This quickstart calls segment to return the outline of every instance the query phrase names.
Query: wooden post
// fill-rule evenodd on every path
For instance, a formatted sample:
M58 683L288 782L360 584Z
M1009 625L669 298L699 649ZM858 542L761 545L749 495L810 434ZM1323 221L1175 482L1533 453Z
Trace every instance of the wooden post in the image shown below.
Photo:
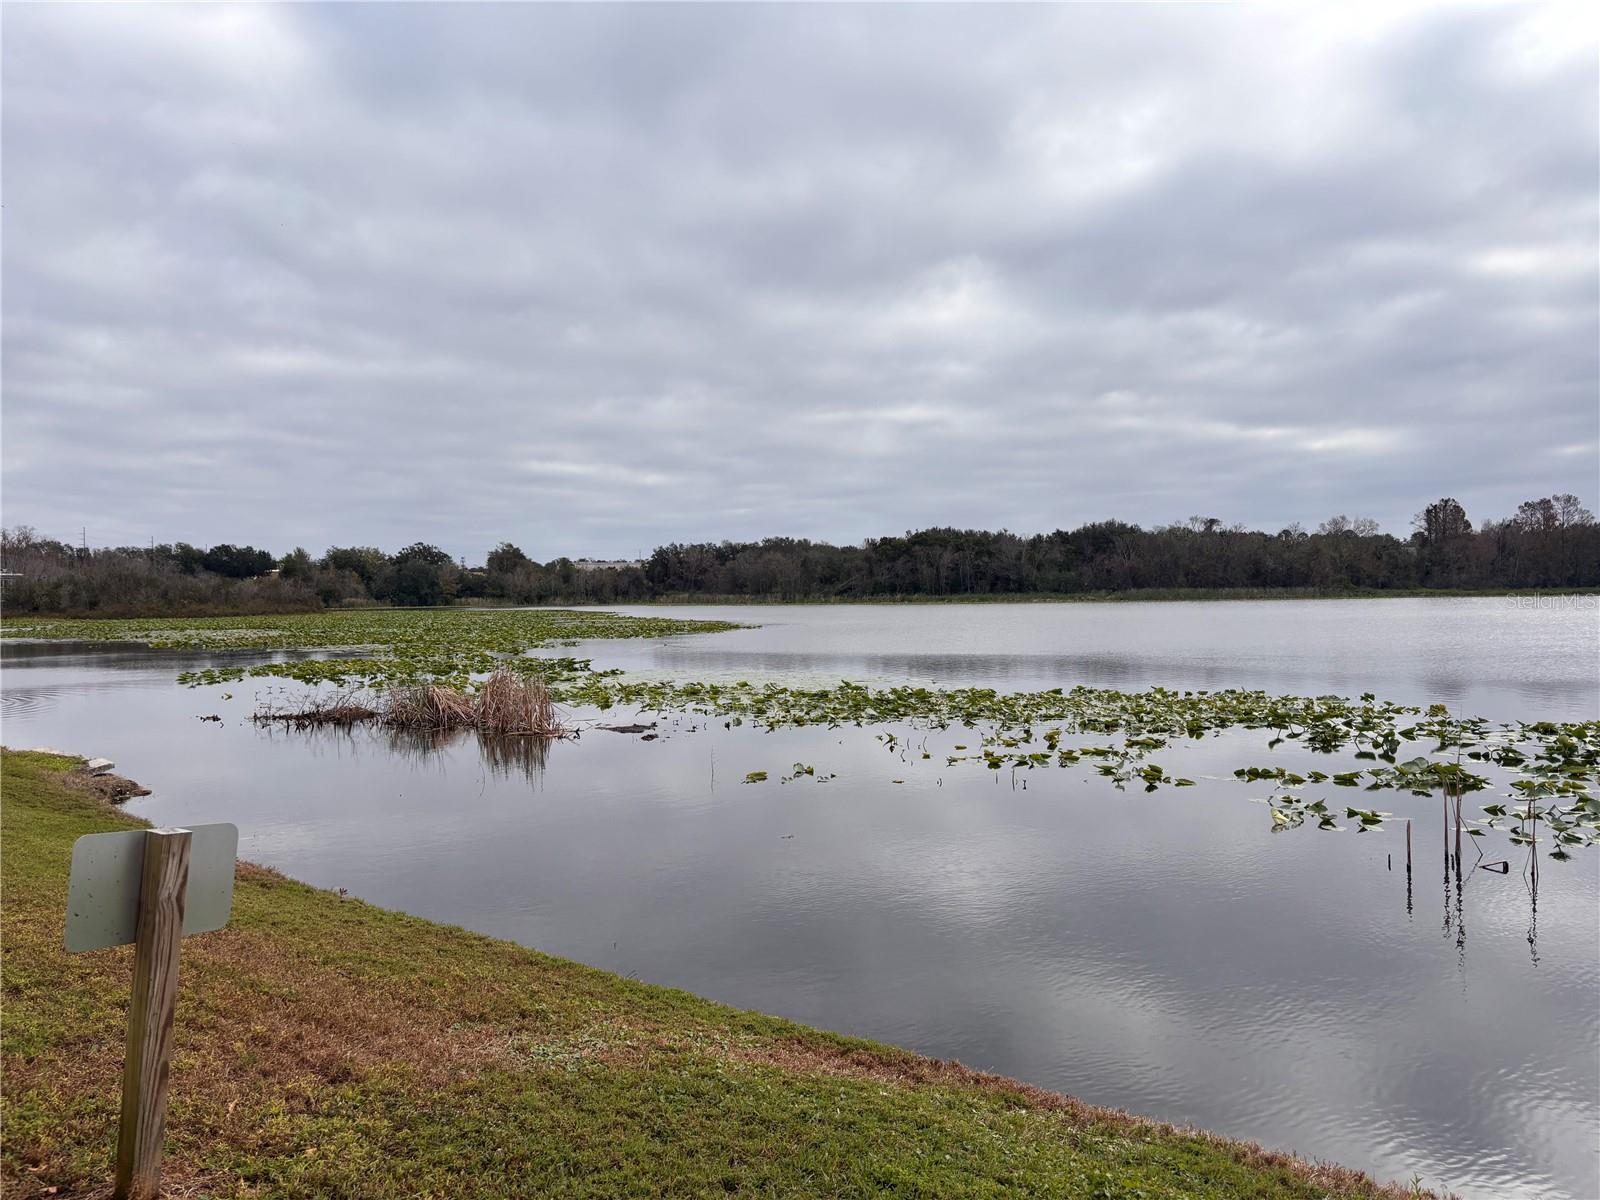
M177 994L178 968L190 855L189 830L149 830L145 836L133 982L129 1015L114 1195L117 1200L153 1200L159 1192L170 1053Z

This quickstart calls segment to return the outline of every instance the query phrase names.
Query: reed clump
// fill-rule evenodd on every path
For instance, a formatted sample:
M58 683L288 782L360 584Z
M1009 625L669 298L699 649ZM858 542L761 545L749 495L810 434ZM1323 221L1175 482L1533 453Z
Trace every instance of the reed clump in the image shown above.
M393 727L422 730L475 729L483 732L510 735L560 736L566 733L545 683L502 668L491 675L470 693L444 685L424 685L394 689L387 694L383 722Z
M251 717L256 724L280 723L293 728L308 728L322 726L349 726L377 719L382 715L378 710L356 700L347 693L325 698L312 698L300 707L290 708L268 706L260 709Z
M544 682L501 668L471 691L438 684L393 688L379 697L373 707L345 694L311 701L293 709L265 708L253 715L256 723L281 723L297 728L374 722L391 728L413 731L443 731L472 729L484 733L512 736L565 737L571 732L562 723L560 714Z
M477 706L472 695L446 685L421 685L394 689L387 693L384 702L384 723L393 727L417 730L443 730L463 728L476 724Z

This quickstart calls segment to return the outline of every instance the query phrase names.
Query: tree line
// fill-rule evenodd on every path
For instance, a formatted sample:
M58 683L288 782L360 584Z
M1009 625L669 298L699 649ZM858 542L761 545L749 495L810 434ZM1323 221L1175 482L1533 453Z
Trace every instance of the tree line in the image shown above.
M1474 525L1456 499L1443 497L1418 513L1407 538L1384 533L1371 519L1334 516L1310 532L1297 525L1267 533L1205 517L1148 529L1113 519L1035 535L935 527L846 546L789 538L660 546L641 564L601 565L561 558L541 563L507 541L490 551L481 565L471 566L421 541L389 554L375 547L331 547L318 558L298 547L280 557L251 546L178 544L91 549L50 539L25 526L0 533L4 608L11 613L130 615L293 611L368 604L419 606L464 603L614 603L669 598L724 598L798 600L1121 593L1145 590L1304 590L1316 592L1600 587L1600 523L1572 494L1562 494L1524 502L1511 516Z

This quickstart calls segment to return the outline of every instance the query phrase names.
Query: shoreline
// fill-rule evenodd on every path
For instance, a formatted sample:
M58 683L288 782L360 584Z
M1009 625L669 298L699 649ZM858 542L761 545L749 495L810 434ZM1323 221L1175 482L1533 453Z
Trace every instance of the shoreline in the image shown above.
M311 888L266 868L240 863L234 919L229 929L185 940L168 1146L168 1182L265 1195L448 1190L491 1179L501 1192L698 1195L707 1190L769 1190L802 1195L864 1195L898 1187L938 1195L1053 1192L1093 1177L1112 1189L1215 1198L1384 1197L1431 1195L1216 1135L1128 1115L946 1061L729 1007ZM110 1155L130 954L124 949L70 957L58 945L67 856L77 834L147 824L69 787L61 777L81 759L4 750L6 1041L4 1181L21 1196L98 1187Z
M797 599L689 594L603 603L553 603L546 605L458 605L464 608L538 607L545 608L610 608L664 606L716 606L720 607L1011 604L1101 604L1246 602L1484 598L1498 598L1519 602L1590 598L1600 610L1600 588L1581 588L1559 591L1547 589L1481 589L1471 590L1399 589L1356 591L1327 591L1287 589L1135 589L1117 592L924 595L920 594Z
M253 609L230 610L207 607L202 610L135 611L111 609L66 613L25 611L0 613L0 624L9 625L33 621L198 619L244 617L319 616L337 613L542 610L610 610L629 607L731 607L1006 604L1109 604L1348 600L1498 598L1519 604L1589 600L1600 610L1600 588L1401 589L1334 590L1282 588L1202 589L1149 588L1077 593L1025 593L899 594L801 598L693 593L672 594L646 598L617 598L609 601L573 600L531 602L475 600L435 606L399 606L387 604L348 604L321 608Z

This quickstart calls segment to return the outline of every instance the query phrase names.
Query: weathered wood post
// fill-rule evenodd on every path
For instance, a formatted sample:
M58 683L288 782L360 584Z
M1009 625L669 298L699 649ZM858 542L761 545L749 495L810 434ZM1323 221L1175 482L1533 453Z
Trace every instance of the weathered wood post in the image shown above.
M74 953L135 944L113 1196L118 1200L153 1200L159 1193L168 1081L178 987L179 952L182 936L224 928L231 912L238 832L233 824L219 823L180 829L129 830L85 835L74 841L64 933L65 949Z
M159 1192L170 1055L178 986L178 970L190 861L191 831L159 829L145 833L137 928L135 962L128 1025L114 1191L115 1200L153 1200Z

